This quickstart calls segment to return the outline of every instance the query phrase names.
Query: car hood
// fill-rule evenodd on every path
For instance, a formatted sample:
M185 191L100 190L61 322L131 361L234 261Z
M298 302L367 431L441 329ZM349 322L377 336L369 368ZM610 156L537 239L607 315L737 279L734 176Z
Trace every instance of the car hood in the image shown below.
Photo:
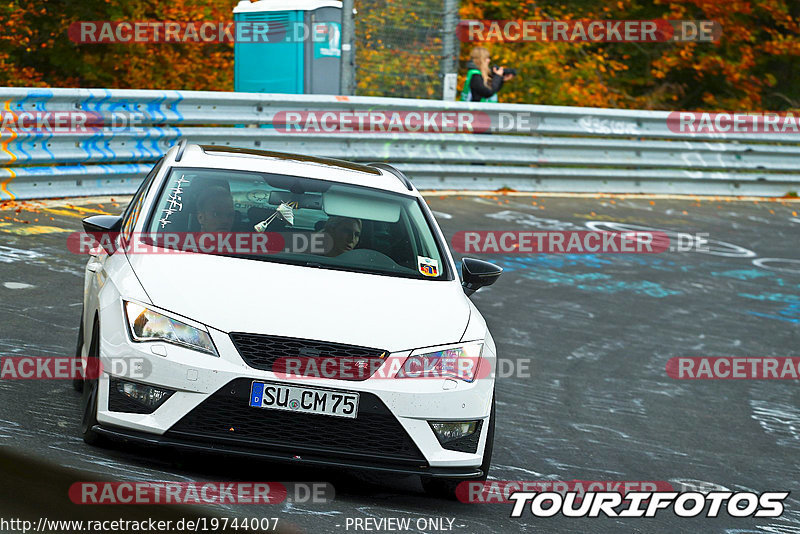
M248 332L328 341L377 348L393 352L460 341L469 321L470 306L458 282L428 281L348 272L202 254L178 253L166 255L129 255L131 265L153 305L226 332Z

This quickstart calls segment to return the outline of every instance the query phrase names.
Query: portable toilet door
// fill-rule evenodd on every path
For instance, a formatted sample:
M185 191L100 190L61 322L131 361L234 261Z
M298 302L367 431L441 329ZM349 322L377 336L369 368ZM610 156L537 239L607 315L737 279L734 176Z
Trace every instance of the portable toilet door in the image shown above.
M340 55L336 54L335 47L340 43L335 38L341 34L341 0L261 0L257 1L241 0L234 10L234 21L237 25L234 53L234 90L240 92L285 93L293 94L316 93L338 94ZM239 23L265 23L269 26L266 43L252 31L239 32Z

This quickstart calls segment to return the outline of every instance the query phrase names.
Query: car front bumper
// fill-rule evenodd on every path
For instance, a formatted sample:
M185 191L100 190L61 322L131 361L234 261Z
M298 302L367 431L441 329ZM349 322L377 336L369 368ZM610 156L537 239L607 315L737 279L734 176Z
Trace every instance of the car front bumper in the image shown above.
M384 462L368 462L329 457L324 455L305 455L301 457L287 453L238 447L233 445L221 443L210 445L188 440L184 440L121 428L95 425L92 430L116 442L133 444L143 446L162 447L198 453L223 454L236 457L251 458L303 466L312 466L355 469L394 474L421 475L437 478L479 478L484 474L480 468L462 467L431 467L426 464L414 465L397 465Z
M103 310L100 347L101 362L107 371L100 376L98 402L98 432L111 438L179 448L267 458L271 460L452 477L480 477L494 386L494 377L480 378L471 383L450 379L405 379L385 378L378 373L363 382L314 378L285 379L269 371L257 370L246 365L227 333L208 329L220 357L160 342L135 343L130 340L124 328L110 328L105 325L125 325L121 307L109 306ZM405 433L417 452L384 454L380 440L363 439L363 450L303 444L302 439L288 444L257 433L237 433L244 413L249 418L265 416L267 412L289 418L296 412L281 412L250 407L244 392L254 380L359 393L363 399L374 399L384 410L381 428L391 436L387 414L396 422L398 433ZM176 391L150 415L109 411L109 376L139 382ZM482 421L478 446L474 453L450 450L442 447L428 423L432 421ZM340 419L343 433L353 420L322 415L295 414L304 418L304 424L296 427L335 432ZM193 412L203 418L203 409L218 428L228 414L233 429L230 434L203 430L202 419L187 427L186 420ZM494 369L495 355L484 351L485 364ZM226 401L221 411L204 409L222 400ZM359 404L359 417L378 417L361 410L368 406ZM141 362L141 365L114 365L120 360ZM395 358L406 358L410 351L391 354ZM369 428L360 427L361 436L369 438ZM159 355L151 348L158 345Z

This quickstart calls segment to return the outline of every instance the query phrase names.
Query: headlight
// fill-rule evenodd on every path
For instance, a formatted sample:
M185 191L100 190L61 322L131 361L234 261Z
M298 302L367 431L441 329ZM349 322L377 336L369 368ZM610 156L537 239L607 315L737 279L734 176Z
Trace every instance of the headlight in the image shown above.
M200 329L163 315L138 304L125 301L124 303L128 322L129 330L134 341L138 342L153 341L162 341L186 347L216 356L218 355L208 333Z
M454 378L463 380L467 382L473 382L480 364L483 342L474 342L437 351L410 355L397 373L396 378Z

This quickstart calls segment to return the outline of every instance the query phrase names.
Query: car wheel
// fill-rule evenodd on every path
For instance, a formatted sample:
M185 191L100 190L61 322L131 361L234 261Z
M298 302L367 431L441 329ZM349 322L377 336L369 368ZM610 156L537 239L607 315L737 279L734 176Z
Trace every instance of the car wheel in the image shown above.
M103 443L102 436L93 430L93 426L98 424L97 417L99 382L99 323L95 322L92 335L92 339L88 354L86 371L83 381L82 392L83 392L81 405L82 411L81 430L84 442L90 445L99 445Z
M78 362L77 366L80 366L81 354L83 343L84 332L83 331L83 307L81 313L81 317L78 336L76 349L75 358ZM79 377L75 377L72 381L73 389L78 392L82 392L84 384L83 378Z
M481 468L483 473L481 477L465 479L437 478L423 477L421 480L423 488L428 494L439 497L449 499L456 499L456 490L459 484L466 481L473 481L484 482L487 478L492 456L494 442L495 426L495 399L493 394L492 405L490 415L485 448Z

